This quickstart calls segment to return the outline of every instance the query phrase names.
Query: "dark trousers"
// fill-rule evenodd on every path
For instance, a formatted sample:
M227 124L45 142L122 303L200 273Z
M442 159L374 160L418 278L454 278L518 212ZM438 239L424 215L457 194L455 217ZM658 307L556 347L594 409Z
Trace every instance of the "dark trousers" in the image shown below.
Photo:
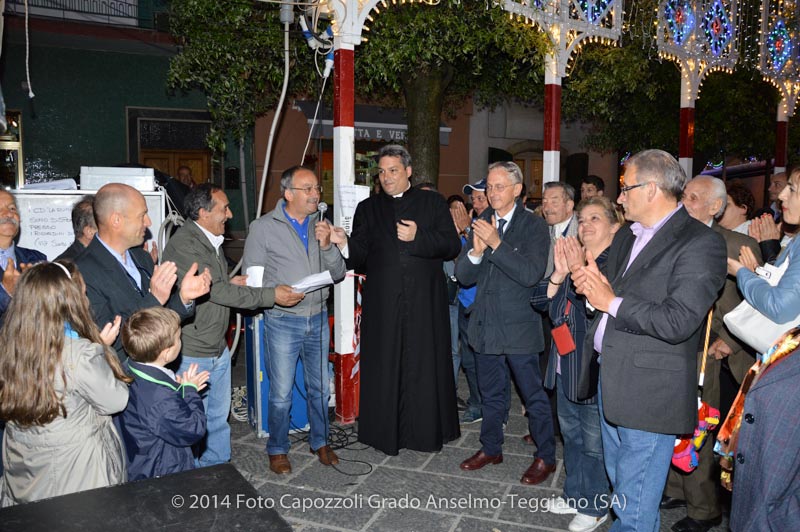
M460 344L461 364L465 374L469 390L469 396L467 400L468 409L476 412L481 413L482 402L478 384L475 352L469 344L468 331L469 317L466 313L466 309L459 301L458 308L458 324Z
M715 430L707 439L698 456L699 464L695 470L689 473L682 472L674 467L670 467L665 491L665 495L678 499L683 499L687 501L687 515L691 518L699 520L706 520L715 519L721 515L721 509L718 490L720 482L718 461L713 452L713 445L717 434ZM721 362L710 358L706 363L705 376L702 399L715 408L720 405L720 374ZM702 351L697 354L698 362L698 372L702 359ZM720 417L721 422L725 417Z
M546 464L555 464L555 444L552 417L549 400L542 386L542 379L538 364L538 354L505 355L476 353L479 388L483 402L483 417L480 436L483 453L493 456L501 454L504 439L502 426L506 411L506 391L509 385L507 366L513 376L518 388L528 416L529 431L537 446L536 456L543 459Z

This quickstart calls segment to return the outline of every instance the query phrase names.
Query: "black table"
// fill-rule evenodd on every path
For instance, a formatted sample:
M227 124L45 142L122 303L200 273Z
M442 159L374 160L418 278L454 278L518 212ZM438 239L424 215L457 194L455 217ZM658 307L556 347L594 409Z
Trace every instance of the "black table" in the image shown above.
M116 486L91 490L8 508L0 510L0 531L19 532L45 531L50 532L89 532L93 531L114 532L135 531L139 532L160 531L192 532L211 531L270 531L291 532L292 527L277 513L281 502L260 496L232 465L224 464Z

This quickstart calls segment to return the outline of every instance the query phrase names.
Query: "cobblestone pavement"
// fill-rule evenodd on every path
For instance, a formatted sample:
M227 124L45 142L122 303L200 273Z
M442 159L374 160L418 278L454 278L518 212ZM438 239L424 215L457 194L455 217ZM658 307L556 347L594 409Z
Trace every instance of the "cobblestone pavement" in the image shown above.
M269 471L264 439L258 439L249 424L231 419L233 463L264 498L265 504L274 504L279 513L299 532L329 531L478 532L518 532L534 530L566 531L572 516L555 514L542 510L545 500L561 494L564 480L563 453L559 440L557 472L545 484L533 487L520 484L519 479L532 460L533 447L525 444L522 439L528 428L518 404L513 401L512 412L505 432L504 463L471 472L462 471L458 464L478 449L480 424L462 425L460 438L447 444L440 453L426 453L404 450L397 456L388 456L355 441L355 426L332 425L333 446L347 445L336 451L342 462L336 467L325 467L312 455L301 435L296 435L289 456L294 470L290 475L278 476ZM684 509L661 512L661 530L666 532L677 521L686 515ZM245 382L243 358L239 358L233 372L234 386ZM727 517L721 526L712 530L727 531ZM605 531L611 527L609 521L596 530ZM463 377L459 390L467 390Z

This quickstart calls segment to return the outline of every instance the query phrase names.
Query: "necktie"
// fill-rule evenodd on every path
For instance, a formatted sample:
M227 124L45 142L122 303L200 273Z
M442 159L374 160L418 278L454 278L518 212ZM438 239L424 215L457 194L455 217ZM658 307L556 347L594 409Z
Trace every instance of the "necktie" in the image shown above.
M497 220L498 226L497 233L498 231L498 235L502 240L504 232L504 227L507 222L507 220L500 218L501 219Z

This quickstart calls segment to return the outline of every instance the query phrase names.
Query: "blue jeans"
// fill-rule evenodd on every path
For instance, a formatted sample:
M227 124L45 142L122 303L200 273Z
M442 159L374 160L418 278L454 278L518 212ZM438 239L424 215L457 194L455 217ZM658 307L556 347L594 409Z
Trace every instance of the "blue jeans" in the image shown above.
M537 446L536 457L542 458L547 465L555 464L555 442L551 408L547 395L544 390L538 364L538 355L530 354L496 355L477 353L476 357L481 395L483 399L483 418L480 435L483 452L491 457L501 454L504 437L502 424L508 413L509 369L518 387L527 412L529 430Z
M231 404L231 356L227 347L220 356L214 357L190 357L182 354L180 365L177 374L181 375L193 363L198 364L198 372L209 371L210 375L207 388L201 392L202 399L207 419L207 432L205 438L198 444L196 464L199 468L229 462L231 455L230 427L227 421Z
M310 428L309 443L313 451L328 444L328 411L329 389L328 360L329 337L330 333L326 311L310 316L298 316L274 309L265 311L265 363L270 381L268 412L269 439L266 448L269 455L287 454L290 446L288 435L290 426L290 413L298 356L303 362L305 390Z
M599 412L597 404L580 404L570 401L565 395L561 380L561 375L557 373L556 378L558 418L564 443L564 458L566 473L563 495L570 505L576 507L580 513L596 517L604 515L608 512L608 490L609 486L604 465Z
M455 305L449 305L450 334L451 340L451 349L456 389L458 385L458 378L461 362L461 353L459 347L459 335L458 322L459 318L458 311L458 303Z
M611 527L611 531L650 532L659 530L660 522L659 505L670 466L676 436L626 428L611 424L601 414L601 430L606 470L610 479L613 492L611 506L618 518ZM598 388L598 407L602 413L602 383Z
M481 414L482 403L480 391L478 385L478 381L475 357L475 352L469 344L468 333L468 328L469 318L466 313L466 309L459 301L458 308L458 327L460 343L460 348L461 366L463 367L469 390L469 396L467 402L468 410L477 414Z

